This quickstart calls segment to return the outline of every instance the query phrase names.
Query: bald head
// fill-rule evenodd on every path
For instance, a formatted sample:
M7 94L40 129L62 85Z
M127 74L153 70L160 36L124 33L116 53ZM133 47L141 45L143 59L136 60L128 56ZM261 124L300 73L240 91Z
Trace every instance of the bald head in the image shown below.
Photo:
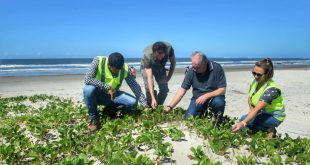
M207 62L207 58L205 54L203 52L199 51L196 51L192 53L192 61L195 56L195 60L199 60L199 64L202 64Z
M205 71L207 67L207 58L205 54L203 52L199 51L194 51L196 52L192 53L192 66L194 70L198 73L202 73L205 72Z

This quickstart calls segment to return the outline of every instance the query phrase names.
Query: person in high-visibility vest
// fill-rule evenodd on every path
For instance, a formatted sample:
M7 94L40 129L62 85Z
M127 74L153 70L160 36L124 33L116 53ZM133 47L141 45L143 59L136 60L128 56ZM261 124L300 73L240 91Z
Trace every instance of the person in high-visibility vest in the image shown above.
M136 97L145 109L149 108L148 107L147 102L143 94L140 86L136 81L134 73L132 71L124 61L124 58L122 54L116 52L109 55L109 57L99 56L95 57L93 60L90 68L86 74L85 79L85 85L83 93L84 95L84 101L87 107L90 120L90 122L88 127L92 132L100 128L101 124L99 120L99 115L97 107L99 105L104 105L111 108L109 110L116 111L122 109L127 109L136 106L137 102ZM133 92L135 94L136 98L127 93L119 90L122 84L124 79Z
M244 115L240 118L240 122L234 125L231 132L235 133L241 129L246 126L255 131L262 131L267 132L267 138L271 138L276 136L276 131L275 127L278 127L284 120L286 116L283 95L279 87L272 78L274 74L274 70L272 61L269 57L256 62L252 70L252 72L254 79L251 84L250 88L249 93L248 103L250 111L248 114Z

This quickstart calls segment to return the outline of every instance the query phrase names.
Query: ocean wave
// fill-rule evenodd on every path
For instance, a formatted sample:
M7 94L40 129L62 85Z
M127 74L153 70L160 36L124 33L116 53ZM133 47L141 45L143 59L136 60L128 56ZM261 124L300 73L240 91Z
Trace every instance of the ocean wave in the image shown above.
M129 62L126 64L131 65L135 65L136 66L141 64L141 62Z
M88 67L91 65L89 64L43 64L45 65L39 64L15 64L7 65L3 64L5 65L0 65L0 68L36 68L53 67Z
M68 59L56 60L32 60L26 60L0 60L0 76L33 75L48 75L55 74L53 75L70 74L85 74L91 63L91 59L79 60L66 60ZM236 67L253 66L256 61L252 58L248 60L246 58L232 59L228 58L218 59L214 59L210 58L221 65L225 67ZM310 59L285 59L279 58L281 59L273 59L273 64L279 66L310 65ZM191 62L190 58L186 59L177 59L176 68L183 68L187 66L191 66ZM135 59L127 62L130 66L134 66L136 69L140 70L140 59ZM169 68L171 62L167 62L166 68Z
M64 71L79 70L86 70L86 68L40 68L42 69L34 68L30 68L26 69L14 69L0 70L0 72L27 72L25 71L30 72L31 72L40 71L38 72L44 71L42 72L47 71Z

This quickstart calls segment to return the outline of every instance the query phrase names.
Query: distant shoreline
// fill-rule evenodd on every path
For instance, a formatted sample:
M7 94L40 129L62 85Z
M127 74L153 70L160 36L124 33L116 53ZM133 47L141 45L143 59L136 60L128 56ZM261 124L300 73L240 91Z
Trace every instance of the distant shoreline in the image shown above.
M21 60L15 59L17 60L0 60L0 77L7 76L29 76L52 75L82 74L86 73L90 66L92 59L19 59ZM215 61L221 65L227 70L235 70L250 69L258 59L256 58L210 58L211 61ZM306 67L310 66L310 59L290 58L273 59L274 64L276 68L299 68ZM176 58L176 70L182 72L186 66L191 66L191 62L190 58ZM138 70L140 70L140 58L129 58L125 61L130 66L134 66ZM170 64L168 60L166 67L168 69Z

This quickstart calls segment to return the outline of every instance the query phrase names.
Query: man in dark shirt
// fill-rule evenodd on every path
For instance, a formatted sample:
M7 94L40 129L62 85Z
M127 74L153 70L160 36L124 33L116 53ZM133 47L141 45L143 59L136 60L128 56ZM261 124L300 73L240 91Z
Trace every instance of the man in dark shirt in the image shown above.
M165 109L166 112L168 112L179 103L182 98L188 89L193 88L193 96L190 103L185 116L185 119L187 119L191 116L197 116L203 114L208 107L212 112L218 119L219 123L221 123L224 111L225 105L225 97L226 79L224 71L220 64L212 61L208 60L205 54L199 51L197 51L192 54L192 68L189 69L186 74L183 82L180 89L179 89L171 102Z
M171 78L173 74L175 67L176 62L175 59L174 51L170 43L160 41L146 47L143 52L144 54L143 58L141 61L141 71L143 78L146 92L146 96L148 104L154 109L158 104L163 104L166 98L169 91L168 82ZM153 76L154 76L159 88L159 92L157 96L154 91L154 87ZM167 75L165 66L168 60L169 58L170 63L170 67L169 71Z

